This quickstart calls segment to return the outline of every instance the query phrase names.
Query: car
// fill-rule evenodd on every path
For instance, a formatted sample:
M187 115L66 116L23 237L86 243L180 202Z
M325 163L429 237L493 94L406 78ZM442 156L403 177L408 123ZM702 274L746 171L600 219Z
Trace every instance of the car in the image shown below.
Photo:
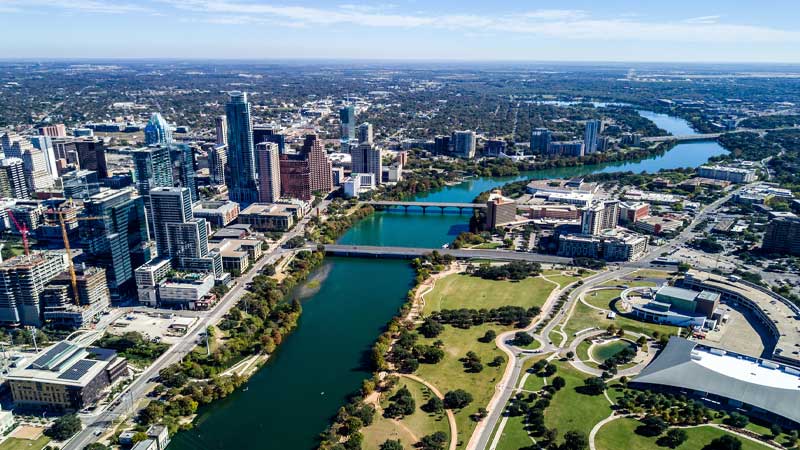
M100 436L102 434L102 430L95 430L93 433L94 436Z

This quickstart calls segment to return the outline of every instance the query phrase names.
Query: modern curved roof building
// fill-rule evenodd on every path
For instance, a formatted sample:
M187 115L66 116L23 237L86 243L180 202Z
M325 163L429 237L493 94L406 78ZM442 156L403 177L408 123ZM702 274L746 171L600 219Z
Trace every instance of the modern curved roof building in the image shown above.
M167 145L173 143L172 132L169 125L160 113L157 112L152 114L144 130L146 145L157 145L155 144Z
M800 425L800 370L778 363L722 350L677 337L672 337L667 345L655 359L632 381L633 385L649 389L664 390L690 395L726 408L794 427Z

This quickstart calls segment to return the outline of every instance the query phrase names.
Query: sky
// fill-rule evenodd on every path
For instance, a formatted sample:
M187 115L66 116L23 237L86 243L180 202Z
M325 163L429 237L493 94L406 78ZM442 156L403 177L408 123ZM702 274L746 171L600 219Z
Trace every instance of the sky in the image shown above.
M372 2L347 0L0 0L0 58L115 58L278 59L295 58L530 61L757 62L800 62L800 0L559 0L391 0Z

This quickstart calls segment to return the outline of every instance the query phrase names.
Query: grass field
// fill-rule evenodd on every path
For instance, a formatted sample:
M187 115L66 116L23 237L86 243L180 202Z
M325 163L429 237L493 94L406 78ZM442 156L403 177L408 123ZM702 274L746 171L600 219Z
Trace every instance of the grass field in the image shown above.
M496 448L496 450L517 450L532 445L533 441L525 429L525 423L524 425L525 415L522 416L510 417L504 428L500 439Z
M575 332L594 327L601 329L606 329L610 324L614 324L618 328L622 328L628 331L652 335L653 331L657 331L662 334L673 335L679 331L679 327L642 322L618 315L614 320L606 318L606 312L598 311L578 302L563 329L571 341Z
M411 448L417 443L419 438L441 430L449 436L449 427L445 414L428 414L420 409L433 395L424 385L416 381L405 378L401 378L394 390L387 395L383 396L381 404L384 409L389 403L388 399L402 386L406 386L411 393L415 400L417 411L399 421L385 418L381 415L376 414L374 422L368 427L361 430L364 436L363 449L368 450L378 450L381 444L389 439L400 439L405 448Z
M591 351L594 359L601 362L613 356L627 348L635 348L635 345L630 342L622 340L616 340L614 341L594 346Z
M625 279L621 280L614 280L603 283L602 286L622 286L622 285L630 287L655 287L657 284L653 282L640 280L632 280Z
M651 269L641 269L631 274L632 277L655 278L667 279L671 276L672 272L668 271L657 270Z
M502 376L505 364L492 368L488 363L498 356L502 356L507 361L507 356L492 343L482 343L477 340L489 329L493 329L499 334L508 329L496 325L484 324L466 330L454 328L448 325L440 335L432 339L420 338L419 343L430 345L438 339L444 342L445 357L439 363L431 365L421 364L416 374L438 388L442 393L461 388L473 395L473 402L463 410L455 411L458 429L458 438L462 448L468 440L476 424L469 416L477 411L478 407L485 407L493 395L495 386ZM481 358L484 368L480 373L467 373L460 359L464 357L468 351L473 351Z
M43 436L35 440L29 440L10 437L0 445L0 450L40 450L45 447L50 440L48 437Z
M622 291L621 289L603 289L585 294L584 299L585 301L593 306L600 308L611 310L611 302L619 296Z
M434 290L425 296L425 305L424 314L443 309L451 309L468 308L479 309L484 308L489 309L504 306L541 307L555 286L541 277L529 278L518 282L485 280L480 278L462 274L453 274L437 281Z
M566 386L559 391L555 393L549 407L545 410L545 423L548 428L556 428L561 438L567 431L576 430L585 433L587 436L595 424L609 416L611 412L611 406L603 395L593 396L581 394L575 389L584 385L584 380L589 376L578 371L566 362L555 362L558 369L556 375L565 378ZM636 446L622 446L616 448L621 449L625 448L636 449Z
M600 429L596 436L596 444L597 450L614 450L626 448L641 450L662 450L666 448L658 445L656 437L644 437L634 432L640 422L633 419L621 418L607 424ZM727 433L722 430L708 426L685 429L690 438L676 449L678 450L697 450L702 448L712 440ZM739 438L742 442L742 450L764 450L770 448L744 438Z

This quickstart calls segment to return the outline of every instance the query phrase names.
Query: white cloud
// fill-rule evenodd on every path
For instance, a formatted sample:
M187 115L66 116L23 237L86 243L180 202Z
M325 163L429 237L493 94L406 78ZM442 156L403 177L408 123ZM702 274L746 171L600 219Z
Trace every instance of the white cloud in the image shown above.
M27 10L26 8L33 7L40 12L41 7L53 8L90 13L107 14L125 14L132 13L151 12L151 9L137 5L105 0L0 0L0 11L15 12L23 12Z
M713 15L709 16L705 16L690 18L685 20L684 22L690 24L714 24L718 23L721 17L717 15Z

